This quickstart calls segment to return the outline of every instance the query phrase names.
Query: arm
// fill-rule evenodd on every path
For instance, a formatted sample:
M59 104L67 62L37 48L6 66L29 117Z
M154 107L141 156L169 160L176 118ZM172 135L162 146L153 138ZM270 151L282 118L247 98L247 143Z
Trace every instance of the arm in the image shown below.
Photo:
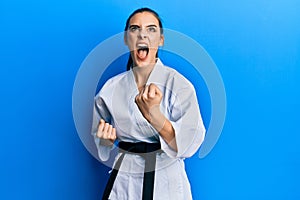
M162 98L162 94L158 87L154 84L150 84L149 86L145 86L145 87L139 94L136 98L136 102L141 112L147 121L158 131L161 136L172 149L177 152L177 146L175 136L175 132L173 127L170 121L164 116L160 110L160 105Z
M100 159L104 161L108 160L110 152L113 146L113 144L116 139L116 131L114 127L110 124L107 122L109 122L111 117L109 112L103 99L98 95L95 98L95 100L93 112L92 135L94 136L94 140L98 151L98 155Z
M186 81L181 81L180 83L181 89L176 90L173 96L172 105L169 116L166 118L160 111L159 107L162 97L161 93L157 87L153 84L151 84L142 91L140 93L136 98L136 102L141 112L145 118L159 133L162 139L161 140L162 149L171 157L190 157L196 152L204 140L205 130L201 116L194 87Z

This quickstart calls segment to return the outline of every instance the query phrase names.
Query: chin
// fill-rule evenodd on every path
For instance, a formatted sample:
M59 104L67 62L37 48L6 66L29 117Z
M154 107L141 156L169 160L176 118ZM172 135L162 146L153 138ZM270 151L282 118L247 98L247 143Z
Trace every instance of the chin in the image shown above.
M143 60L138 60L137 58L136 62L135 62L137 67L145 67L150 66L156 63L155 62L156 59L153 60L155 61L149 60L151 59L147 60L149 59Z
M136 57L135 60L135 64L140 67L145 67L154 65L156 62L156 57L152 58L149 56L147 58L142 60Z

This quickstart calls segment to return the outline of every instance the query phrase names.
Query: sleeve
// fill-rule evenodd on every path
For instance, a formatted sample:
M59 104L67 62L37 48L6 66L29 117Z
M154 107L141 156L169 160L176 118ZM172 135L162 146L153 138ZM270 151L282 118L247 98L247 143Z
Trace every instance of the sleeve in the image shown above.
M205 129L200 112L199 104L198 103L195 90L192 84L188 83L185 87L178 90L173 96L172 104L170 108L169 119L175 131L175 136L177 147L177 152L170 148L166 142L160 137L160 140L162 148L170 157L175 157L182 158L191 157L198 149L203 142L206 130Z
M98 151L98 155L99 157L102 161L106 161L108 160L110 155L110 151L112 150L113 146L107 146L101 145L101 139L96 136L100 119L104 119L107 122L111 122L111 116L109 111L104 101L100 96L99 94L95 97L94 102L93 115L92 130L92 134L94 138L95 143Z

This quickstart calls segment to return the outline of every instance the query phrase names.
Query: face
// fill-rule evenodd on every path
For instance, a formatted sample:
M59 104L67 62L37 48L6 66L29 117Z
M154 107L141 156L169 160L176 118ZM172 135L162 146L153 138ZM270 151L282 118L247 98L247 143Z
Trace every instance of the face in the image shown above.
M130 20L128 28L129 27L124 36L124 40L130 51L134 66L142 67L151 65L155 64L156 60L156 54L159 46L163 45L164 38L160 31L159 22L157 18L153 14L149 12L136 13Z

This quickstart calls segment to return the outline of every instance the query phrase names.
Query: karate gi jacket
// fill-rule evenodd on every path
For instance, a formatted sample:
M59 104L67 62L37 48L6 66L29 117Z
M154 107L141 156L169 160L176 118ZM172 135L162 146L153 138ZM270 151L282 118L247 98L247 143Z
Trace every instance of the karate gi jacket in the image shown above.
M192 84L178 72L174 69L163 65L159 57L147 81L146 85L152 83L158 86L163 95L160 107L161 111L171 123L175 131L175 135L178 151L176 152L170 147L152 126L143 116L135 102L135 98L139 93L132 69L113 77L107 81L99 92L95 97L92 131L98 151L99 158L104 161L108 160L113 147L104 146L100 144L100 139L96 137L98 125L101 118L113 125L116 129L117 137L119 141L132 142L161 142L161 148L163 152L156 155L156 166L154 188L154 200L187 200L192 199L190 184L187 177L184 164L184 158L191 157L198 149L204 140L205 132L205 128L202 120L195 90ZM140 200L142 193L144 165L144 160L140 155L126 154L123 161L117 177L110 195L110 199L115 200ZM120 155L120 152L115 159L115 162Z

